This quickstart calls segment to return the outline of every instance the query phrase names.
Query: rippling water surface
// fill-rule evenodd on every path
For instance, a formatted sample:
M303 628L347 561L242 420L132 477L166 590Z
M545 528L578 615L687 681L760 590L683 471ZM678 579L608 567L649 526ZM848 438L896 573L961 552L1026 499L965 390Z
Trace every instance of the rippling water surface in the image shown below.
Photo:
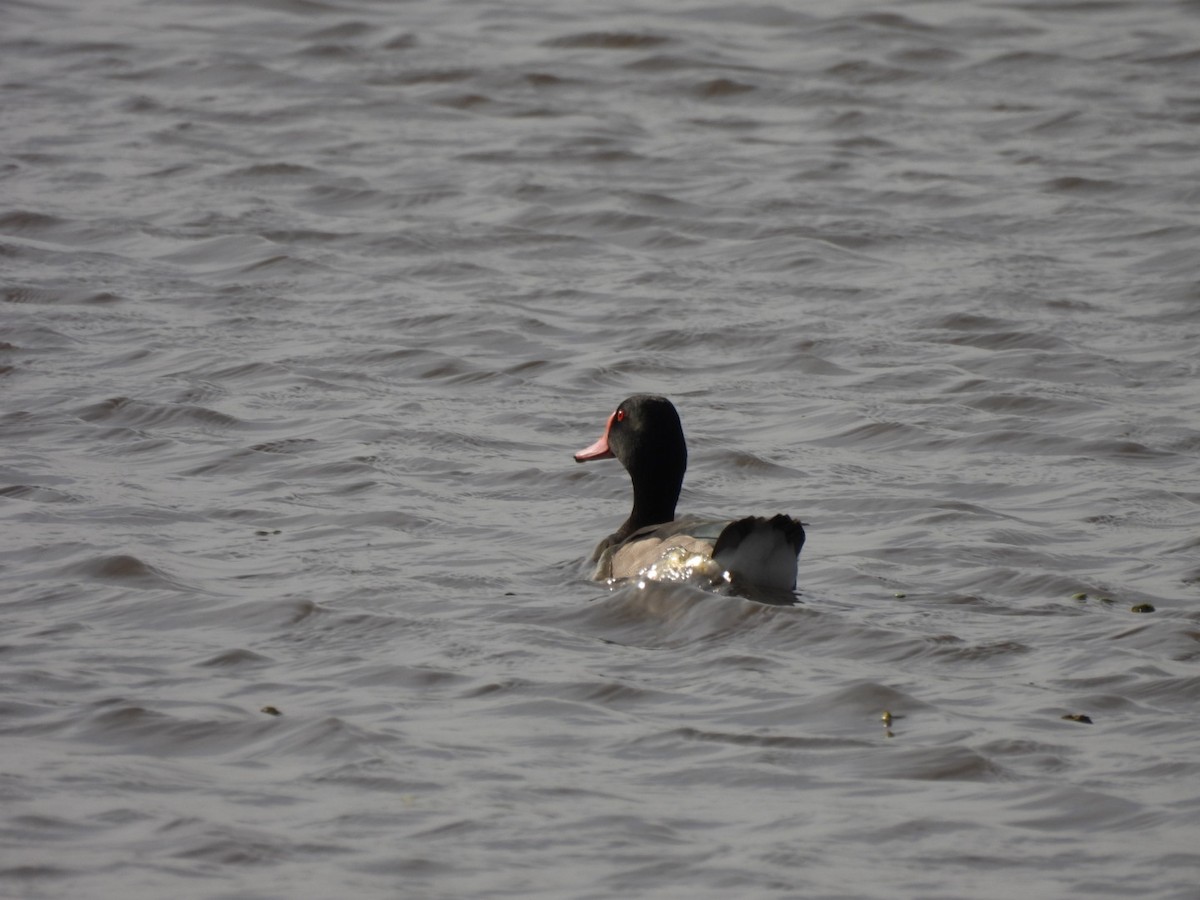
M289 0L0 4L1 513L0 894L6 897L838 898L1195 897L1200 858L1200 256L1200 5L1194 2L835 2L769 5ZM583 558L627 513L628 483L618 464L574 465L617 401L638 390L668 394L680 406L692 452L681 510L709 515L790 512L810 523L797 605L781 608L671 585L611 590L584 580Z

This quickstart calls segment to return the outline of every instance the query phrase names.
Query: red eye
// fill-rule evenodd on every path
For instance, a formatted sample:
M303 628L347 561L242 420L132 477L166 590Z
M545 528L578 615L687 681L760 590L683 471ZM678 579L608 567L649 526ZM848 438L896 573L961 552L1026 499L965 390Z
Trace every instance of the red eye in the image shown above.
M625 411L622 409L618 409L615 414L614 421L619 423L625 419L626 415Z

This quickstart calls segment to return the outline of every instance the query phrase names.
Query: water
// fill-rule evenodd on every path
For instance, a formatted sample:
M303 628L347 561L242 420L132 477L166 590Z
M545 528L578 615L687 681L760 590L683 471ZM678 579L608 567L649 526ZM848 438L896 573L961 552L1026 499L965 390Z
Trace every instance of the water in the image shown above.
M0 895L7 897L837 898L1198 897L1200 650L1200 356L1200 6L1193 2L836 2L784 5L309 2L91 2L70 8L34 0L0 6L3 444L0 621ZM680 406L692 457L680 511L713 515L791 512L810 522L796 607L775 607L668 586L611 591L583 579L585 555L626 516L629 484L616 463L573 464L618 401L637 390L668 394Z

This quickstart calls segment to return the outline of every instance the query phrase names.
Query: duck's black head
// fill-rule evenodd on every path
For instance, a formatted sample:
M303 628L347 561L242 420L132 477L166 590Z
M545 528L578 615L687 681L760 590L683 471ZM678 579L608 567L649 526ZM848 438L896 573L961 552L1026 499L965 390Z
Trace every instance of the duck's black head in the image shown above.
M687 464L687 451L681 423L674 405L664 397L639 393L624 400L610 416L603 435L591 446L575 454L577 462L617 457L628 471L634 488L634 506L629 520L622 529L630 532L642 527L672 520Z

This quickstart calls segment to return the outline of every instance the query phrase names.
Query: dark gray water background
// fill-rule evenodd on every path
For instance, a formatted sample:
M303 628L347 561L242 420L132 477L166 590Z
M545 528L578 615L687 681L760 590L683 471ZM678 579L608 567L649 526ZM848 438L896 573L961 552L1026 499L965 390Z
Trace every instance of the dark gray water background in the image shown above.
M1200 898L1200 4L1193 2L822 2L754 5L668 2L4 0L0 5L0 516L0 896L11 898L923 898ZM790 512L810 523L797 607L778 608L678 587L612 590L582 580L581 559L627 512L628 484L619 465L572 463L625 394L667 393L679 404L693 452L681 510L709 515Z

